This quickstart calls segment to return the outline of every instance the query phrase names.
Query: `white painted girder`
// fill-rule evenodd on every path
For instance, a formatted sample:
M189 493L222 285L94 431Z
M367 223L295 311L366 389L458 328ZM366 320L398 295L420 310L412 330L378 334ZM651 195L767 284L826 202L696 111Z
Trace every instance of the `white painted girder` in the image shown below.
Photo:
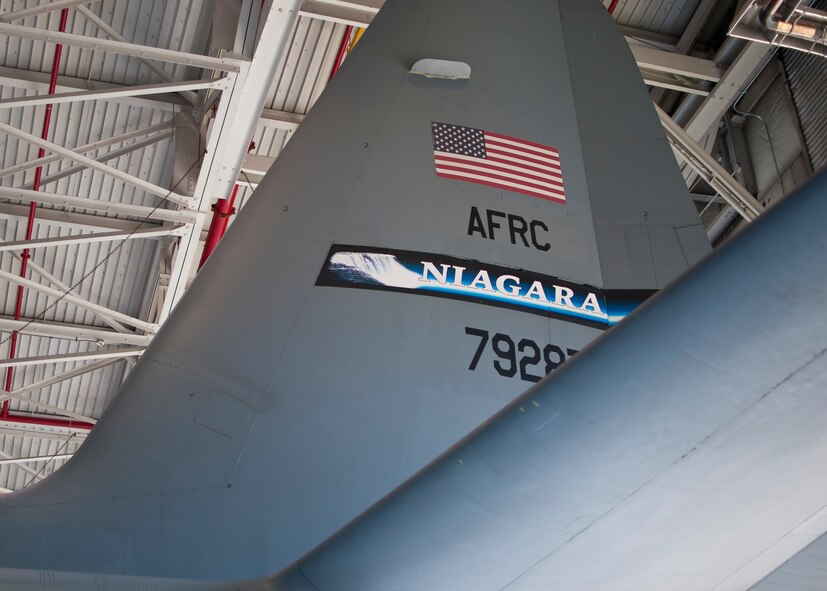
M55 43L82 48L103 51L140 58L151 59L201 68L229 72L237 72L241 69L236 59L221 57L217 58L173 50L111 40L35 28L0 22L0 34L50 43Z
M21 251L25 249L31 249L56 246L65 246L77 244L85 244L98 242L123 241L139 239L156 238L166 236L179 236L183 234L185 226L181 225L166 225L157 227L142 227L129 231L123 231L101 232L77 235L0 242L0 252L7 251Z
M128 231L135 227L135 221L84 213L80 213L51 208L39 208L34 222L38 225L44 225L64 228L77 231L98 231L115 230ZM29 207L24 205L0 203L0 219L27 220L29 213ZM147 225L158 225L157 221L148 221Z
M42 456L18 458L0 459L0 465L33 463L45 461L50 461L58 459L66 459L72 456L73 454L68 453L64 454L56 454L49 456ZM13 492L6 489L0 489L0 490L8 492Z
M117 357L110 359L104 359L85 364L80 366L18 389L10 393L0 393L0 399L6 395L24 396L28 394L61 382L66 381L111 365L120 361ZM81 420L96 422L96 420L88 417Z
M96 14L85 6L81 5L77 7L77 12L79 13L102 32L107 35L112 39L120 42L127 43L129 41ZM175 82L176 80L162 68L158 66L153 62L147 59L139 57L138 60L161 79L167 82ZM178 91L185 98L193 105L198 104L198 95L190 90Z
M666 131L668 139L674 148L697 173L701 175L746 221L753 221L765 208L748 192L694 140L661 109L655 104L656 110Z
M81 101L104 100L115 98L131 97L207 89L226 89L226 79L199 80L130 86L101 90L91 90L5 99L0 101L0 110L19 107L29 107L50 104L56 104Z
M0 85L40 92L46 92L49 87L50 74L46 72L39 72L4 66L0 66ZM167 111L172 111L178 106L185 106L189 104L183 98L176 94L162 94L143 97L132 97L128 96L110 99L121 103ZM126 86L89 79L77 78L58 74L56 92L69 92L77 90L101 90L126 88Z
M105 201L88 197L76 197L54 193L7 187L0 187L0 197L19 200L25 203L45 203L57 206L85 209L141 218L151 220L157 220L182 224L191 224L196 222L199 217L204 217L203 213L186 210L172 210ZM136 222L129 222L134 227Z
M114 136L102 139L73 148L73 151L84 154L115 144L126 142L139 137L152 135L159 132L171 131L173 126L172 121L168 121L140 129L133 130ZM19 163L0 169L0 178L44 166L62 160L62 156L55 154L51 154L43 157Z
M135 356L139 356L144 353L145 347L129 347L131 348L111 349L103 349L98 351L49 355L0 360L0 368L72 362L83 361L88 361L100 359L112 359ZM5 396L10 393L4 393Z
M180 195L110 166L103 164L92 158L85 156L59 145L13 127L4 123L0 122L0 131L34 145L61 156L130 184L140 189L165 199L188 206L190 199Z
M64 283L29 257L28 267L31 271L32 275L37 274L54 287L61 290L65 293L81 297L83 297L71 288L72 287ZM133 331L114 319L99 313L97 317L120 333L133 334ZM22 254L11 253L21 264L21 269L23 259ZM21 331L22 327L15 329Z
M89 311L95 314L99 314L116 320L124 324L152 333L157 332L159 325L134 318L128 315L98 304L93 303L65 291L49 287L15 274L0 270L0 280L5 280L17 285L21 285L25 288L34 290L62 300Z
M0 15L0 22L11 22L44 13L71 7L80 7L79 5L91 3L96 0L53 0L49 2L41 2L33 6L15 11L11 11Z
M24 320L15 320L11 318L0 318L0 331L5 332L18 331L25 335L31 335L43 337L50 337L64 340L85 341L95 342L104 344L138 346L145 347L152 341L152 334L137 334L133 332L118 332L97 327L51 322Z

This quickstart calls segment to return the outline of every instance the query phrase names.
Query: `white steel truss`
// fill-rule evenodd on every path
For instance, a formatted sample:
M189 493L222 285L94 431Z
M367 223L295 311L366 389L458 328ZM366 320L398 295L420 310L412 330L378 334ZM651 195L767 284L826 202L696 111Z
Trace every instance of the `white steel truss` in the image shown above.
M39 209L36 224L69 219L84 231L77 235L0 241L0 253L6 251L20 260L20 250L55 249L107 241L120 245L129 240L153 238L172 242L173 253L156 313L147 320L119 312L80 295L80 285L71 285L28 258L31 279L0 269L0 279L48 297L50 302L62 301L93 314L112 329L23 318L0 318L0 331L34 338L68 340L94 343L91 351L27 356L0 360L0 368L86 362L80 366L0 394L0 401L11 399L57 416L93 424L96 418L32 398L34 392L97 371L120 361L139 357L186 288L212 200L230 194L256 126L293 131L302 121L303 115L262 108L277 66L299 15L300 0L277 0L267 3L258 28L258 43L252 59L226 52L213 57L131 43L83 2L58 0L3 15L0 19L0 34L133 57L155 74L161 82L129 86L58 76L56 94L0 99L0 111L82 101L112 101L185 113L192 108L191 126L196 129L212 104L216 106L206 149L198 152L192 187L177 192L175 177L169 190L107 163L177 135L186 116L92 141L70 148L1 122L0 132L45 150L45 156L9 164L0 171L0 178L31 173L35 168L42 168L41 187L87 170L97 171L162 199L157 207L99 199L97 195L80 196L33 189L31 181L0 187L0 216L25 217L28 204L46 205L49 209ZM23 26L10 22L70 6L107 38L96 38ZM24 435L47 439L84 434L81 430L8 422L0 424L0 435ZM48 82L48 75L0 66L0 83L42 92ZM174 79L157 61L201 68L207 79L182 81ZM38 458L5 458L36 477L25 465ZM72 163L55 171L62 160ZM254 27L257 21L250 18L245 25ZM259 3L248 2L251 11Z

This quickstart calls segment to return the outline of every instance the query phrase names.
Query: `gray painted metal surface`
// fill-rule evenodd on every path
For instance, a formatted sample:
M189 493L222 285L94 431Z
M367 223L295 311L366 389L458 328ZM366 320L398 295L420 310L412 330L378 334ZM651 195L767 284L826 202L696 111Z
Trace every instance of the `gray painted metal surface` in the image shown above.
M745 589L824 531L827 478L819 468L827 451L825 388L827 384L827 280L824 276L827 175L823 175L781 204L678 283L660 295L555 376L539 384L392 496L273 581L278 590L465 589ZM813 545L798 562L798 569L823 555L823 545ZM817 589L801 578L802 589ZM799 588L766 584L762 588Z
M449 258L522 277L532 274L561 278L576 291L659 290L710 249L625 42L600 4L578 0L509 2L420 0L388 3L295 135L75 457L48 481L0 500L0 567L224 580L265 576L299 559L506 405L543 373L590 343L603 329L521 309L491 305L494 289L475 297L422 295L409 285L402 292L317 285L332 245L383 253L414 252L413 265ZM484 129L559 149L566 203L435 175L433 122ZM472 79L451 81L411 76L410 67L422 57L467 62ZM356 278L371 287L364 268Z
M825 372L827 284L819 271L824 267L827 175L823 175L770 211L688 275L653 300L556 375L550 376L388 498L291 568L273 578L227 586L103 576L95 582L112 588L313 591L360 589L744 589L823 530L827 480L818 466L827 444L823 429ZM821 589L821 546L816 541L754 589ZM3 581L9 591L32 591L46 588L81 589L93 582L90 575L5 571ZM732 346L732 334L740 335L740 346ZM708 307L711 293L721 306Z
M827 536L823 535L785 562L756 585L751 587L751 591L820 591L824 589L827 578Z

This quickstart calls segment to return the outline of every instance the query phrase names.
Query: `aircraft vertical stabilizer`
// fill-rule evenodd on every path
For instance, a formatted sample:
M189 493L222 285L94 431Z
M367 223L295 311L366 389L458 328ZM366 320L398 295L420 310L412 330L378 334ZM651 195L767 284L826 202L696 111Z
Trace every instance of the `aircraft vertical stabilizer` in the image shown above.
M76 456L49 480L0 500L0 567L229 580L270 574L301 557L565 361L709 251L709 245L627 46L597 0L389 0L262 183Z

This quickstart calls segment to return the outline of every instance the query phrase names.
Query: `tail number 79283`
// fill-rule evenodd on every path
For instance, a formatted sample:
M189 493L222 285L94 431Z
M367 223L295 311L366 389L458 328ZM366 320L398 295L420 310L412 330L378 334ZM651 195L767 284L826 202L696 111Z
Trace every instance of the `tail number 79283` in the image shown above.
M576 354L578 350L568 348L564 350L561 346L551 343L547 344L541 348L534 340L524 338L517 340L508 335L501 333L495 333L492 337L487 330L470 327L465 327L465 334L479 338L476 350L468 368L471 372L477 370L478 366L490 343L490 348L493 353L492 361L494 369L503 377L514 378L519 374L519 379L530 382L538 382L545 375L557 368L568 358ZM541 363L545 372L540 373Z

